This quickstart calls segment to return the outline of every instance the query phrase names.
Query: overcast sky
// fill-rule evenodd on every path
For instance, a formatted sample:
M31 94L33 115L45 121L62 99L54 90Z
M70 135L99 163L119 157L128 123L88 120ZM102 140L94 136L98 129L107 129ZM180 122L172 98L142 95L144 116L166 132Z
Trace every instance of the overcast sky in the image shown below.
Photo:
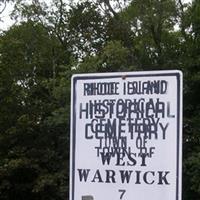
M13 8L13 4L11 3L9 3L6 8L4 12L0 15L0 17L2 21L0 21L0 30L5 30L13 24L13 22L10 18L9 16L11 13ZM191 0L182 0L182 2L187 3L193 1ZM50 2L50 0L45 0L45 3ZM28 1L30 0L26 0Z

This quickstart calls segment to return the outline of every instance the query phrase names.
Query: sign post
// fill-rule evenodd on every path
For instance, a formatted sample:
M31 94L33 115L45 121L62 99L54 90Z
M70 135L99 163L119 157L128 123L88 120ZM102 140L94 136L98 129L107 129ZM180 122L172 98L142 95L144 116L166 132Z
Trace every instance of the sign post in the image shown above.
M70 178L70 200L92 199L97 200L149 200L181 200L182 135L182 75L180 71L171 70L173 71L160 71L117 73L89 74L76 75L72 77L71 119L71 155Z

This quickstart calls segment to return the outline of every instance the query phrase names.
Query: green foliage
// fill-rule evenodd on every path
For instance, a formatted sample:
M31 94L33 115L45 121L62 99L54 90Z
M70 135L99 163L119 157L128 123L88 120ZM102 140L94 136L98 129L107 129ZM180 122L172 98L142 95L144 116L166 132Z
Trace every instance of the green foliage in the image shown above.
M90 57L82 63L80 65L78 68L79 73L84 72L105 72L120 71L124 71L124 70L128 71L134 69L134 67L130 65L130 54L129 49L123 46L120 41L111 41L109 42L108 42L99 54L95 56L91 57Z
M181 69L184 73L184 129L183 148L184 152L183 159L183 199L200 200L200 173L199 169L200 161L200 95L199 91L200 81L200 1L196 0L191 4L181 4L173 0L115 1L82 1L76 4L68 4L58 0L53 1L52 6L47 6L44 2L36 1L29 5L26 1L21 0L16 3L13 17L21 20L18 25L14 25L7 31L3 32L0 36L0 199L5 200L44 200L48 199L65 200L68 196L70 107L70 90L71 86L70 79L73 73L126 71L162 69Z
M54 122L58 115L56 110L61 110L66 106L67 96L63 99L61 104L54 94L58 87L61 74L64 70L61 66L68 63L67 57L62 57L63 53L63 48L56 38L51 37L44 27L29 21L13 28L1 37L1 82L1 126L0 148L1 150L1 172L0 190L1 198L6 199L30 199L47 198L49 195L49 190L53 189L56 196L66 196L66 190L63 189L67 182L66 173L61 171L65 168L67 172L67 163L68 157L67 153L62 153L68 142L66 133L69 132L66 126L68 118L66 114L62 115L64 119L55 125ZM57 181L56 186L49 181L45 181L49 176L43 176L46 174L51 174L51 179ZM41 186L41 179L45 182ZM59 119L62 119L61 114Z

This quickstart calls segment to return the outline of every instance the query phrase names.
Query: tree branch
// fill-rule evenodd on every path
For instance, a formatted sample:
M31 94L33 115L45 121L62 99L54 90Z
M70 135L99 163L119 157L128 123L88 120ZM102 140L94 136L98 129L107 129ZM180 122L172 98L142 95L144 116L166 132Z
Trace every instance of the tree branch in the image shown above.
M184 18L184 6L181 0L178 0L178 4L179 2L181 12L180 13L181 22L180 26L181 30L182 33L186 40L187 37L188 39L188 37L185 30L185 25L183 24Z
M118 15L114 10L111 5L109 0L105 0L103 1L106 6L107 6L109 10L113 15L114 17L118 17Z
M2 14L6 8L7 4L5 0L4 5L4 6L0 12L0 14Z

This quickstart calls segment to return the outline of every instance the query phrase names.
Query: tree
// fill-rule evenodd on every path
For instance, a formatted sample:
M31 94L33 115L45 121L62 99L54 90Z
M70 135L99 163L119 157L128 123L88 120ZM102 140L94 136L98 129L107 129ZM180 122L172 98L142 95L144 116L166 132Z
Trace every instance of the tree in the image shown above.
M54 0L51 7L40 1L35 0L29 5L26 1L20 0L16 5L13 17L20 17L20 24L12 26L9 30L0 35L0 135L0 193L1 199L27 199L31 200L46 199L67 199L68 185L70 110L70 78L73 73L102 72L166 69L181 69L184 73L184 148L183 177L184 181L183 198L188 199L198 200L200 196L199 168L200 160L199 154L200 139L199 135L200 113L199 95L200 79L199 61L200 49L200 20L199 15L200 1L196 0L191 4L184 4L180 1L168 0L150 0L140 1L123 0L115 1L103 0L91 1L87 0L76 3L67 3L61 0Z
M63 49L56 38L51 37L45 29L38 23L28 21L12 28L1 37L1 45L0 49L1 55L1 97L1 135L0 140L1 156L0 174L1 178L0 185L0 193L2 199L62 199L66 194L67 189L62 186L67 184L66 171L68 156L63 152L64 148L63 143L67 143L67 126L64 130L60 127L52 129L53 123L53 114L57 108L61 106L55 95L56 88L59 80L59 74L64 71L61 65L68 63L68 59L63 55ZM67 121L67 117L65 113L65 121ZM67 102L64 98L62 101ZM53 193L53 195L48 194Z

